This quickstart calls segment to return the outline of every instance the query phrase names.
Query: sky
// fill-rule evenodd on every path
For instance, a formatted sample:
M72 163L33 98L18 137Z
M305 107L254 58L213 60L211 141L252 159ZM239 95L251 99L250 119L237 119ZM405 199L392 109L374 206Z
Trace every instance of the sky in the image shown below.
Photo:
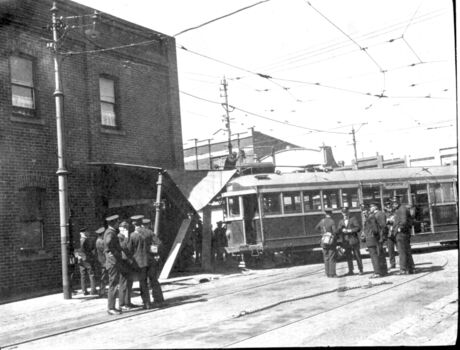
M457 146L457 130L453 9L450 0L194 0L78 0L77 2L176 38L183 142L184 148L193 147L195 138L202 144L208 144L205 140L222 141L227 138L224 119L222 80L226 77L232 134L248 135L251 128L305 148L318 148L322 145L331 145L336 160L342 160L349 165L354 157L352 128L355 132L358 158L381 154L386 159L408 156L413 158L437 154L439 148ZM183 31L249 6L256 5L193 30Z

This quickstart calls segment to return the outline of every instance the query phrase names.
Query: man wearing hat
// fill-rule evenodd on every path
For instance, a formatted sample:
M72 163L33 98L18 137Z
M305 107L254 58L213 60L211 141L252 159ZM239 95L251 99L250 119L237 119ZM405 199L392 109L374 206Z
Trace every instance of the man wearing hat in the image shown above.
M96 251L97 259L99 263L100 276L99 291L99 296L103 296L105 293L105 286L107 285L108 275L107 270L105 266L106 260L104 250L104 236L105 228L100 226L95 232L97 235L96 244Z
M89 294L86 287L86 276L88 276L90 281L91 295L96 295L95 268L95 261L94 248L93 244L91 240L88 236L87 227L80 229L80 248L78 253L79 261L79 266L82 292L85 296Z
M152 290L152 298L155 305L160 305L164 302L164 298L158 278L160 267L160 259L159 250L162 243L155 233L147 227L150 223L150 219L144 218L142 221L142 231L146 240L147 246L149 247L147 275L150 286Z
M384 249L383 250L384 235L384 231L386 223L386 218L384 213L380 211L378 202L372 202L370 205L370 209L365 223L364 230L366 242L373 267L374 273L370 278L378 278L387 275L387 268Z
M120 314L121 310L115 308L116 296L116 291L119 280L120 272L120 266L122 263L122 249L120 245L117 232L119 223L119 215L113 215L106 218L107 228L104 233L104 249L106 260L106 267L109 275L108 296L108 314L113 315ZM120 300L124 300L124 292L121 288L118 296Z
M218 220L216 229L214 230L212 240L214 244L210 244L212 245L213 257L215 256L218 263L221 263L224 259L225 253L226 255L225 248L228 244L227 238L226 235L226 228L223 227L223 222Z
M410 240L412 221L412 219L408 208L400 203L400 196L396 196L392 198L394 214L393 230L395 235L397 247L399 255L399 263L400 269L399 274L411 274L415 273L415 267L411 251Z
M343 218L339 221L338 228L338 234L341 236L348 266L348 275L353 275L353 256L355 257L359 271L359 275L363 275L363 267L362 260L360 252L360 244L358 234L361 229L358 221L355 216L350 216L348 207L343 207L341 211L342 211Z
M394 233L393 229L394 219L394 213L391 200L386 200L384 210L386 217L386 224L388 235L387 239L386 244L388 250L388 254L390 266L391 269L394 269L396 266L396 257L395 259L396 253L395 248L396 242Z
M131 217L132 222L135 228L133 233L132 233L128 242L128 248L139 269L138 276L141 295L142 300L144 309L150 309L150 299L147 281L148 258L149 248L146 237L143 232L143 228L141 226L144 215L136 215Z
M337 277L336 270L336 261L337 257L336 248L336 226L334 221L331 217L332 213L332 209L327 207L324 211L324 216L319 223L315 226L315 230L322 233L322 238L327 235L331 236L331 240L330 243L324 243L323 238L321 241L321 245L323 252L323 258L325 266L325 272L327 277L332 278Z

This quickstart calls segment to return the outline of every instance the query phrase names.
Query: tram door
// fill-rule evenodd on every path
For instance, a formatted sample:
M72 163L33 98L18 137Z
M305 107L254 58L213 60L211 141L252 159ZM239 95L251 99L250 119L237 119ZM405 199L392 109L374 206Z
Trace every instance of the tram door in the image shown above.
M255 221L256 216L258 216L258 202L256 193L255 194L247 195L243 196L243 215L244 227L246 238L246 244L257 244L257 225Z
M410 191L414 210L413 217L413 226L415 234L420 233L431 232L431 226L430 211L427 184L419 184L417 185L410 185Z

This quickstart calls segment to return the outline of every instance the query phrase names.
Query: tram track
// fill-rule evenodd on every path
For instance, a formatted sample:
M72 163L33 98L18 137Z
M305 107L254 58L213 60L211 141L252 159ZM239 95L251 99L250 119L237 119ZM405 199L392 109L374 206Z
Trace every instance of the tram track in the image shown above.
M278 327L275 327L266 331L256 334L222 346L224 348L231 347L257 337L289 326L324 314L343 308L351 304L353 304L382 293L384 293L404 285L406 285L415 281L426 277L430 275L436 271L427 271L429 272L422 273L399 283L392 285L388 287L366 295L358 297L353 300L343 304L335 306L331 308L301 318ZM449 262L447 258L443 256L444 262L440 267L443 268L447 266ZM265 306L262 311L267 310L270 306ZM254 310L250 313L258 312L260 310ZM281 302L277 302L275 306L279 305ZM380 285L389 284L387 283L381 283Z
M116 317L68 329L39 336L8 344L2 344L0 348L14 348L18 346L63 335L68 334L86 329L137 317L151 313L166 310L178 306L185 305L182 301L168 303L161 308L150 310L139 310L134 313L126 313ZM222 293L216 293L205 300L210 301L240 293L247 293L248 291L273 285L287 282L291 280L296 280L324 273L324 267L316 270L296 274L282 279L277 279L280 275L284 275L285 272L269 276L270 280L263 283L257 283L251 286L246 286L242 288L227 290ZM339 308L377 294L424 277L435 271L422 273L410 279L371 294L356 299L348 303L321 312L269 330L226 345L224 347L231 346L261 335L316 316L335 310ZM150 335L153 337L160 337L174 334L175 330L168 330ZM284 302L288 302L319 296L320 294L312 296L306 296L290 300L278 301L275 306ZM224 319L214 321L215 324L226 322L236 317L232 314L231 317L226 316ZM342 287L338 287L336 291L345 291ZM446 258L442 267L446 266L448 262ZM345 270L346 266L338 268L340 270ZM264 310L268 309L271 307L263 306ZM194 328L200 326L200 324L194 324ZM194 285L190 288L200 286L201 285ZM265 277L261 276L256 279Z

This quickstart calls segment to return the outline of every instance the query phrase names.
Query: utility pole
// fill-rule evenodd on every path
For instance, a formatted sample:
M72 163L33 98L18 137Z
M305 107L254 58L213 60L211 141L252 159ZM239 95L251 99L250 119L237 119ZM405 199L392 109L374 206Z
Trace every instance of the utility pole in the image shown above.
M212 165L211 150L211 140L213 139L206 139L208 142L208 146L209 162L209 167L211 171L212 169Z
M226 114L224 117L226 118L226 126L228 134L228 151L230 156L232 154L231 133L230 118L229 114L228 97L227 87L228 85L225 76L224 77L221 83L223 87L223 91L224 95L223 94L224 99L224 103L222 105L225 110Z
M352 126L352 135L353 139L354 155L355 163L357 166L357 148L356 144L355 131L354 126Z
M50 11L53 19L51 25L53 40L49 46L53 54L55 85L55 90L53 94L55 99L56 115L57 141L58 169L56 173L58 177L59 207L60 219L61 262L62 266L62 279L64 299L71 299L72 297L69 280L68 268L69 256L68 248L69 244L69 227L68 218L69 214L68 203L67 180L68 171L65 166L64 141L63 124L63 104L64 94L61 86L60 69L60 60L58 50L59 39L58 30L62 28L63 24L61 20L57 18L58 8L55 0Z

